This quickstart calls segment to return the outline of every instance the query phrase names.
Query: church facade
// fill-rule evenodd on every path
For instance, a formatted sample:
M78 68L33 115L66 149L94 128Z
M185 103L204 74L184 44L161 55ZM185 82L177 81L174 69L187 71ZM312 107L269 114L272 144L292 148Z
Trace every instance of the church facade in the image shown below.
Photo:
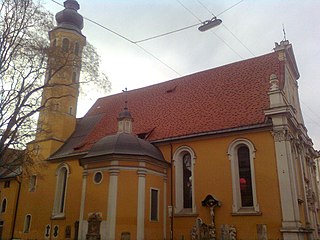
M300 107L297 81L300 77L291 44L287 41L279 42L271 53L142 88L100 98L81 120L76 118L77 103L82 50L86 40L81 31L83 27L83 17L77 12L79 5L75 0L68 0L64 2L65 9L56 15L57 27L49 33L52 49L61 49L72 57L72 63L50 79L56 87L46 88L43 93L43 102L47 106L40 112L38 125L39 131L35 140L29 144L29 149L35 150L34 158L43 164L40 170L27 178L10 176L0 179L1 193L1 221L2 239L136 239L140 240L165 239L281 239L288 240L319 239L319 194L317 185L315 160L318 156L307 133ZM50 71L55 68L56 61L49 59Z

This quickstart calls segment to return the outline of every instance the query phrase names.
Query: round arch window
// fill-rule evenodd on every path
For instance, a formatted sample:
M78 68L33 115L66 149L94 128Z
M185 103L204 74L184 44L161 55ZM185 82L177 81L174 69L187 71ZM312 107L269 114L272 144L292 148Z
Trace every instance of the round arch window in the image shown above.
M96 172L93 177L93 180L95 184L98 184L102 182L103 177L102 172Z

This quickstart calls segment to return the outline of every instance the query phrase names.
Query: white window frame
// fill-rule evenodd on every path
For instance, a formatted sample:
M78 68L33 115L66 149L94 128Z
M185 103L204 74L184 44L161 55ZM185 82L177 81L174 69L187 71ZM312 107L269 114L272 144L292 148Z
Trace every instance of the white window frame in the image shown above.
M23 229L23 233L29 233L31 228L32 219L32 215L30 214L26 214L25 217ZM27 225L27 218L30 217L29 223Z
M61 218L65 217L65 207L67 199L68 180L70 173L70 169L68 165L64 163L59 165L56 171L56 186L54 203L52 215L52 218ZM64 196L62 197L63 192L62 194L63 189L61 187L63 183L63 175L60 175L62 170L62 169L66 169L66 175L67 173L65 187ZM61 207L63 208L63 211L62 212L60 211ZM62 205L62 199L64 199L63 204L63 206L60 205Z
M261 214L260 211L259 205L257 201L256 191L255 170L254 163L256 150L252 142L247 139L241 138L242 139L237 139L230 143L228 150L228 156L231 164L232 184L233 198L232 213L236 215L238 214L243 215L257 214ZM242 207L241 200L240 184L239 177L239 169L237 151L240 146L246 146L249 150L250 163L251 177L252 187L253 207Z
M150 190L150 213L149 220L152 222L159 222L159 221L160 215L159 217L160 210L159 212L160 204L160 189L151 187ZM157 218L156 220L151 219L152 209L152 190L153 190L157 191L158 195L157 193Z
M101 171L95 171L92 178L94 184L98 184L97 185L102 183L104 176L103 177L103 172ZM97 173L98 174L99 172L101 175L102 176L100 181L98 182L95 181L95 177Z
M196 156L192 148L188 146L180 146L175 152L173 156L174 165L175 169L175 206L174 210L175 214L196 214L195 187L195 180L194 167ZM192 177L191 175L192 193L192 208L184 208L183 205L183 165L182 158L184 154L189 153L191 157L191 169Z

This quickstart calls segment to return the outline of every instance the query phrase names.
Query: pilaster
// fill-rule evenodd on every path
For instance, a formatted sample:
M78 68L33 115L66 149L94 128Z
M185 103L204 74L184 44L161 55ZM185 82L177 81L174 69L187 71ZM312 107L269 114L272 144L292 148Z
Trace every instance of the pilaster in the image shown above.
M119 169L114 168L109 170L109 186L108 197L107 218L107 239L109 240L113 240L115 239L116 221L116 216L117 200L118 180Z
M137 171L138 177L138 197L137 216L137 240L144 240L144 232L145 212L145 195L146 175L146 170L141 169Z
M83 231L84 211L85 202L86 194L86 188L88 172L85 170L83 171L82 180L82 187L81 196L80 209L79 224L78 237L79 235L81 239L82 236L85 236L85 233ZM86 166L85 167L86 169Z
M163 188L163 239L166 240L166 230L167 218L166 213L167 215L167 179L166 175L163 179L163 185L164 183Z

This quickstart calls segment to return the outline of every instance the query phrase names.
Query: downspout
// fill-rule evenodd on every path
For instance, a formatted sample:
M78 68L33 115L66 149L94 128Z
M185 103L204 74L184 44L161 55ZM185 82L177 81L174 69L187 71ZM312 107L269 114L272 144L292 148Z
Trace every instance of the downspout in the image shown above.
M21 186L21 181L20 181L16 178L15 177L15 181L17 181L19 186L18 187L18 194L17 194L15 211L13 222L12 230L11 239L14 239L14 234L16 222L17 215L18 209L19 200L20 196Z
M171 179L170 183L171 187L171 195L170 199L171 203L170 202L171 208L171 223L170 238L171 240L173 239L174 223L174 217L173 200L173 170L173 148L171 142L170 145L170 153L171 169Z

